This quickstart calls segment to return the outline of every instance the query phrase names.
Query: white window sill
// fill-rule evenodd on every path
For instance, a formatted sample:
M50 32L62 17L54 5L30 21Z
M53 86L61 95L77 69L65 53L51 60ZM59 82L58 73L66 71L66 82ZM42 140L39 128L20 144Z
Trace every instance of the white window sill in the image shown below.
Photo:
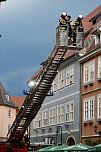
M99 77L98 76L97 81L101 81L101 77Z
M83 124L93 123L93 119L89 120L85 120L84 119Z
M87 87L89 85L93 85L94 81L90 81L88 82L83 84L82 86Z

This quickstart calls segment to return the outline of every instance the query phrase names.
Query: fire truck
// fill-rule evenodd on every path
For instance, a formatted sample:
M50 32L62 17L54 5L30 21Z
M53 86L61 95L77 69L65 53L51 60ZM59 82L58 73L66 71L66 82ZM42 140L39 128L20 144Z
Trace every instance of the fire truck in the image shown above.
M74 46L68 42L68 27L66 31L61 31L58 26L58 28L56 28L56 45L48 58L46 63L43 66L41 71L36 80L36 86L30 88L28 92L26 92L26 97L15 119L8 133L8 138L6 142L1 142L0 145L0 152L28 152L28 140L26 137L25 133L28 128L28 127L37 114L44 100L51 88L52 84L53 81L58 71L59 67L63 61L65 55L68 50L74 50L78 51L83 48L83 32L76 31L76 46Z

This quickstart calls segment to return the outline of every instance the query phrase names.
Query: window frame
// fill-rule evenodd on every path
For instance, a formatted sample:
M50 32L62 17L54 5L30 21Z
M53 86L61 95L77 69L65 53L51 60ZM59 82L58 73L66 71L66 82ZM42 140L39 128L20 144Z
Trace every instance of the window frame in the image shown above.
M44 109L46 110L42 110L42 127L46 127L49 126L49 113L48 109Z
M94 109L95 97L93 96L86 98L83 100L83 110L84 108L83 113L83 121L92 121L94 118ZM93 101L93 103L90 102ZM91 116L92 114L92 118Z
M65 122L68 122L69 123L74 121L74 100L70 101L65 104ZM72 104L73 106L72 110L70 110L70 107ZM67 111L67 105L69 109ZM72 115L72 120L71 117L71 113ZM67 119L68 117L69 119L70 120ZM68 116L67 117L67 115L68 115Z
M51 89L53 91L57 91L57 74L55 78L53 81Z
M57 124L65 123L64 122L65 120L64 115L65 111L65 107L64 104L61 104L57 106ZM58 108L60 108L60 113L58 113ZM63 116L63 121L62 119ZM63 112L61 111L63 110ZM63 106L63 109L62 108Z
M93 81L95 81L95 59L92 60L84 64L84 70L83 68L84 73L83 78L83 82L84 84L89 83ZM93 72L93 78L91 78L91 72ZM93 71L90 70L94 69L93 70ZM88 71L87 73L85 72ZM92 67L92 65L93 65L93 66Z
M5 94L5 97L8 103L10 100L10 96L7 94Z
M49 126L56 125L56 106L54 107L49 108ZM55 114L54 112L55 109Z
M99 31L95 36L95 45L97 45L101 43L101 33Z
M101 119L101 102L99 107L99 97L100 99L100 103L101 101L101 94L98 94L97 97L97 119ZM99 109L100 107L100 111ZM99 114L100 112L100 116Z
M59 71L57 75L57 89L61 89L65 87L65 77L66 79L65 73L65 69L64 69L60 71Z
M33 120L33 129L36 129L35 118Z
M34 122L35 120L35 125L32 127L37 128L41 128L42 124L41 112L40 110L36 116Z
M9 109L8 113L8 117L11 118L11 109Z
M69 86L71 85L74 84L74 65L72 65L66 68L66 86ZM71 79L73 79L72 82ZM68 74L68 75L67 74ZM68 76L69 75L69 76Z
M99 72L101 73L101 61L101 56L98 57L98 78L101 78L101 74L100 75ZM100 70L99 70L99 69L100 69Z
M8 124L8 133L10 129L11 128L11 124Z

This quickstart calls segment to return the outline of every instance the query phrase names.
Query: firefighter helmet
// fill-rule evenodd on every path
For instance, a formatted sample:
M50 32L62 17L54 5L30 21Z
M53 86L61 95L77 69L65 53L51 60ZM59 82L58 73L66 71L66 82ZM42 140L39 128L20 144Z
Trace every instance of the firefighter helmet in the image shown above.
M83 19L83 15L79 15L78 17L82 19Z
M63 16L67 16L68 15L64 12L63 11L61 15Z

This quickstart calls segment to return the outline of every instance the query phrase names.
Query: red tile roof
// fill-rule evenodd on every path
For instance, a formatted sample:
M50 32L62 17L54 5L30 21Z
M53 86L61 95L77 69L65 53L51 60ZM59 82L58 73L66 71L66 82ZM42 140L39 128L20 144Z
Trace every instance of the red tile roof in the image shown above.
M24 96L11 96L11 98L14 104L19 108L21 107L26 97Z
M93 34L99 26L100 28L101 26L101 17L100 19L96 24L92 30L91 33Z
M98 7L86 16L83 20L84 32L86 32L92 28L93 26L92 25L92 21L91 21L97 14L101 12L101 5L98 6Z

